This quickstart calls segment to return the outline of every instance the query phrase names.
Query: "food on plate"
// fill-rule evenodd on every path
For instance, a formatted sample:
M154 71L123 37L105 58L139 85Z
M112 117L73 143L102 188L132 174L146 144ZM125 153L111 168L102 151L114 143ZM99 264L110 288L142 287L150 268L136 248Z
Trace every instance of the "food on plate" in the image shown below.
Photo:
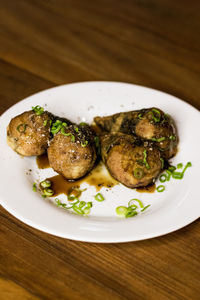
M162 162L160 152L156 146L151 142L143 141L136 138L132 135L129 135L118 132L117 133L113 132L100 136L101 152L102 158L112 176L120 182L126 186L131 188L142 187L154 182L156 177L158 176L161 170L162 166Z
M15 116L17 117L12 118L7 128L7 141L9 146L15 151L19 154L26 156L30 156L39 155L43 154L46 150L51 136L50 129L51 124L53 117L52 115L38 106L33 108L33 110L23 112L22 114Z
M68 180L76 180L86 175L94 167L97 155L101 154L102 159L113 178L130 188L143 187L153 183L163 168L164 161L170 158L176 154L178 141L177 133L173 119L158 108L141 109L136 111L124 112L104 117L95 117L94 120L99 130L95 134L91 127L85 123L80 123L78 126L67 119L56 117L39 106L35 106L31 111L27 111L13 118L10 122L7 129L7 137L9 146L18 153L25 156L40 155L47 151L50 168L63 176Z
M171 117L158 108L154 108L144 109L134 111L118 113L110 116L102 117L95 117L94 120L97 126L100 127L103 132L119 132L133 135L139 138L144 140L153 142L158 148L161 152L161 156L166 159L173 157L177 153L177 148L178 140L176 128L174 122Z
M47 151L50 166L58 173L62 175L69 180L74 180L82 177L88 173L93 167L95 163L97 155L96 156L95 139L95 135L88 124L72 125L68 126L63 122L58 132L56 128L57 127L56 122L59 124L60 123L56 121L53 125L51 131L54 135L53 139L51 140L50 145Z

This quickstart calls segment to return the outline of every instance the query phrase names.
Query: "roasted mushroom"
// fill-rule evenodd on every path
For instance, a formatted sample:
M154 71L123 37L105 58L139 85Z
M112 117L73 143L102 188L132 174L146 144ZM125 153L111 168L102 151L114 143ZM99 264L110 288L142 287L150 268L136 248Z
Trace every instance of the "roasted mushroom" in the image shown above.
M143 142L137 139L133 136L121 133L109 133L111 134L106 134L100 137L101 145L101 150L102 158L112 176L117 180L126 186L131 188L142 187L146 186L155 181L155 179L159 174L161 170L162 166L162 160L160 156L160 151L151 143L147 142Z
M51 114L43 110L41 107L38 106L31 111L27 111L13 118L10 122L7 128L7 142L10 147L19 154L26 156L30 156L39 155L43 154L46 150L51 136L50 129L51 124L53 117Z
M158 108L150 108L148 109L142 109L142 110L120 113L105 117L98 117L94 118L95 123L100 127L102 131L107 132L120 132L133 135L141 139L149 141L154 142L161 152L162 158L168 159L172 157L176 154L178 141L177 133L174 122L170 116L166 114Z
M96 137L88 125L82 124L84 125L72 125L68 126L64 125L55 135L51 141L47 152L50 166L58 173L62 175L69 180L74 180L84 176L86 174L93 168L96 158L96 151L94 139ZM53 125L55 128L57 127Z

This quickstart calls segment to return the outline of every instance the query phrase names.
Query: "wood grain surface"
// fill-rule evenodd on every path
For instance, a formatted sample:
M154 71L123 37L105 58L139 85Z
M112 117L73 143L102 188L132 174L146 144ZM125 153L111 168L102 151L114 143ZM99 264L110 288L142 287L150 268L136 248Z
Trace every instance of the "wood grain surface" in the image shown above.
M91 80L111 80L129 82L159 89L179 97L196 107L200 107L200 1L173 0L97 0L0 0L0 113L25 97L47 88L66 83ZM178 231L165 236L139 242L119 244L96 244L71 241L46 234L30 227L18 220L1 207L0 212L1 222L0 251L0 298L4 300L43 299L95 300L140 299L166 300L171 299L195 300L200 299L200 230L198 220Z

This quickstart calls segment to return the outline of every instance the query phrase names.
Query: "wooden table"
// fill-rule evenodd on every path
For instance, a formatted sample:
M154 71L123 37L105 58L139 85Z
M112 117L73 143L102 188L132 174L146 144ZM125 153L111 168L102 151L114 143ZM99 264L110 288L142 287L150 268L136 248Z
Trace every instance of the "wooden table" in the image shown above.
M103 0L99 1L81 0L20 0L16 1L0 0L0 113L25 97L47 88L66 83L91 80L109 80L129 82L155 88L177 96L200 109L200 2L183 0L174 1L166 0L123 0ZM29 227L1 208L0 212L1 220L1 277L0 284L2 299L71 299L89 299L93 300L112 299L157 299L177 299L190 300L199 299L200 267L199 259L200 249L199 243L200 231L198 221L178 231L165 236L144 241L120 244L97 244L77 242L52 236Z

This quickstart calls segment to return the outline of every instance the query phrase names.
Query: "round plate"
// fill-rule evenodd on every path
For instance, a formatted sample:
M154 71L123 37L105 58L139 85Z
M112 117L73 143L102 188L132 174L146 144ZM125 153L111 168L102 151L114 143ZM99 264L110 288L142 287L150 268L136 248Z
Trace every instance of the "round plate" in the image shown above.
M199 181L200 167L199 156L200 140L199 133L200 123L199 112L188 104L170 95L147 88L130 84L114 82L85 82L60 86L44 91L29 97L13 106L0 117L0 198L2 206L17 218L30 226L54 235L71 239L90 242L123 242L141 240L163 235L178 229L190 223L199 217L200 213L199 188ZM182 180L171 180L164 184L166 188L163 193L156 192L152 194L144 193L139 193L120 184L110 189L101 188L101 192L106 200L100 203L94 200L95 191L94 187L87 186L87 191L83 193L82 200L93 201L93 205L90 216L85 217L73 214L65 210L56 207L51 199L42 199L40 194L32 191L33 182L44 179L55 174L52 169L38 170L35 157L23 158L10 149L6 142L6 128L11 118L37 105L43 106L47 110L62 117L66 117L74 122L92 122L94 116L101 115L109 115L118 112L134 110L155 106L160 108L173 117L177 125L180 140L178 154L171 160L172 164L192 162L192 167L187 170ZM133 198L138 198L146 205L151 204L149 208L135 217L125 219L117 216L115 210L117 206L123 205L127 206L128 201Z

